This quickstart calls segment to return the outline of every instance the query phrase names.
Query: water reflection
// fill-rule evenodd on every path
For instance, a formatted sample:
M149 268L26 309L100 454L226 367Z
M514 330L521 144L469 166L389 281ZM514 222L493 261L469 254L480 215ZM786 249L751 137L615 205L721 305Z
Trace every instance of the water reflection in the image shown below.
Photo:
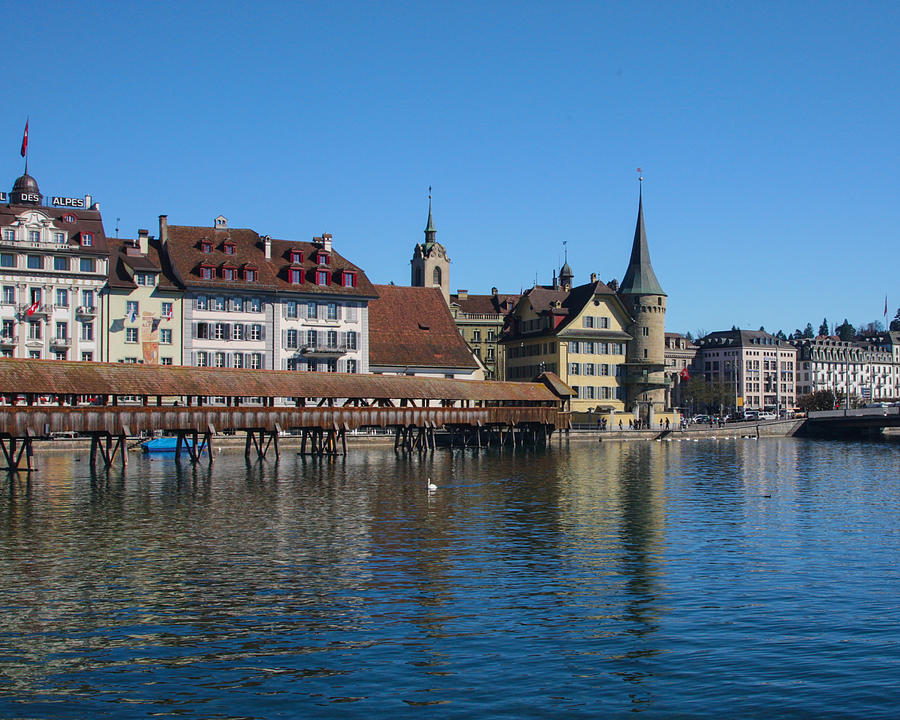
M539 452L453 450L408 457L378 446L358 447L342 459L304 457L285 451L278 461L246 461L242 453L217 455L213 466L139 457L125 469L93 470L77 455L46 458L34 478L9 478L0 500L0 578L4 588L0 626L0 658L6 689L0 696L0 714L11 715L2 698L35 706L65 699L73 718L90 710L121 718L149 712L266 717L285 710L317 715L325 705L350 703L355 711L413 715L422 704L446 704L457 714L614 714L630 710L696 714L689 698L702 695L713 707L732 687L767 707L782 701L786 679L814 671L796 648L816 642L875 684L883 677L864 657L846 654L855 641L847 626L896 638L880 596L897 581L898 533L882 512L899 510L898 459L878 446L783 440L733 440L692 443L556 443Z

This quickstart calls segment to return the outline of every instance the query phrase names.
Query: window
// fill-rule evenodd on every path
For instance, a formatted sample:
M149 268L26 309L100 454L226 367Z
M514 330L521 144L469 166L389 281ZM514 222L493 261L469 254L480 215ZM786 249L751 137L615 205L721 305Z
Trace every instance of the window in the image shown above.
M38 340L42 338L42 323L38 321L29 321L28 326L28 339L33 340Z
M234 324L232 327L232 340L244 340L244 325L240 324Z
M286 347L291 348L298 348L298 331L295 329L290 329L286 331Z
M358 333L354 331L346 332L346 341L347 349L352 350L356 350L358 346Z
M94 308L94 290L82 290L82 305L86 308Z
M133 322L135 321L139 312L139 303L136 301L126 301L126 316Z
M161 365L165 366L169 366L173 365L173 358L171 357L161 357L160 360Z
M293 264L299 264L303 262L303 255L302 251L296 250L290 250L290 262Z
M234 297L231 301L232 310L236 312L244 312L244 301L242 297Z
M642 336L646 337L649 336L649 328L645 326L646 327L642 327Z
M345 287L357 287L357 282L356 273L352 272L344 271L342 274L342 285Z
M0 253L0 267L16 267L16 256L11 253Z
M496 334L494 330L489 330L487 336L487 341L490 342L495 342L496 340Z
M214 268L210 266L206 265L201 265L200 271L200 275L201 279L206 280L212 280L213 278Z
M232 281L236 280L236 268L225 266L222 271L224 280Z
M250 303L250 312L262 312L262 304L260 298L251 298Z
M583 348L582 352L585 354L593 354L594 352L595 344L591 341L585 341L583 344Z
M62 217L63 222L68 223L74 223L77 221L75 216L71 214L67 214Z
M358 373L358 362L354 359L348 359L346 362L346 373Z
M15 230L11 229L3 229L3 240L6 242L14 242L16 237Z
M262 339L262 325L258 324L250 324L250 340L254 341L258 341Z
M203 351L197 352L197 367L206 367L208 364L208 357L207 352Z
M580 364L574 362L569 364L569 374L574 375L580 375Z
M2 326L0 326L0 335L5 339L12 339L14 336L14 320L10 319L3 319L2 322Z
M609 328L609 317L598 317L598 323L597 327L605 329Z
M216 323L214 327L214 339L218 340L222 340L227 339L227 327L225 323Z
M26 261L26 265L28 269L44 269L44 260L43 256L33 255L28 255Z
M307 369L307 371L312 372L318 371L317 370L317 364L315 360L308 360Z
M233 367L240 369L245 367L244 358L243 354L237 353L233 355Z
M481 340L481 331L477 329L473 331L473 342L480 342Z
M224 352L219 351L215 353L214 358L214 366L218 368L225 367L226 357Z
M316 260L317 264L322 265L327 265L329 261L329 257L327 253L318 252Z
M39 243L41 240L41 234L39 230L30 230L29 233L29 240L34 243Z
M291 318L298 318L298 305L296 301L287 301L285 304L286 317Z
M40 304L42 300L42 293L41 288L37 288L31 287L30 292L31 304Z
M81 245L87 247L93 245L93 233L87 232L81 232Z
M338 335L337 331L329 330L327 333L327 344L328 348L336 348L338 344Z
M326 371L331 373L337 372L337 359L333 358L326 360Z
M150 273L136 273L135 278L136 284L140 286L155 286L155 275Z
M331 320L335 320L339 319L339 315L338 306L336 303L327 303L327 319Z
M258 353L250 353L250 369L260 369L262 365L262 356Z
M301 284L303 280L303 272L301 269L291 268L289 271L289 282L292 284Z
M568 344L568 353L579 353L579 343L576 341L570 341Z
M328 285L328 276L329 274L327 270L317 270L316 273L316 279L317 285L323 286Z
M56 333L55 337L60 340L64 340L68 339L68 322L56 322Z
M209 324L205 322L198 322L196 328L195 337L199 339L209 339Z
M30 351L29 352L29 358L32 359L41 359L41 354L40 350L32 350Z
M317 347L317 330L307 330L307 345L311 347Z
M226 301L225 297L214 297L214 309L217 311L224 312L226 309Z
M195 310L208 310L208 301L206 295L198 295L195 300Z
M307 318L312 319L316 319L318 310L317 309L317 304L314 300L307 303Z
M244 280L248 282L256 282L258 278L258 270L251 268L245 268L243 272L244 274Z
M164 319L172 319L173 315L173 302L161 302L161 314Z
M93 353L91 352L82 352L81 354L81 358L82 362L92 362L93 360Z
M208 253L212 251L212 242L203 240L200 244L200 250L204 253Z
M594 318L591 316L583 316L583 328L594 328Z
M433 285L437 286L441 286L442 282L442 275L440 267L435 267L433 273Z
M225 242L223 246L224 253L230 255L234 255L236 251L236 244L232 242Z
M58 232L54 232L52 236L53 238L53 242L57 244L61 244L65 243L65 237L64 233Z
M89 272L91 273L96 272L96 260L92 258L80 258L80 272Z
M160 329L160 344L172 344L173 331L170 329Z
M53 261L54 271L69 271L70 267L70 258L66 257L54 257Z
M354 304L348 304L345 308L345 317L346 321L351 322L357 322L357 306Z
M15 304L16 300L16 290L15 286L3 286L2 302L5 304Z
M138 343L138 328L134 327L130 327L125 329L125 343Z

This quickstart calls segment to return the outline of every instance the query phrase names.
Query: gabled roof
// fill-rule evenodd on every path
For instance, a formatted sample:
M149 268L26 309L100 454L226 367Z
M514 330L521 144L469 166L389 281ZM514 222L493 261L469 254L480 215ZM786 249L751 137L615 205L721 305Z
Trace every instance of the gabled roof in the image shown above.
M369 366L384 366L418 368L445 368L449 370L475 370L479 367L458 329L439 288L434 288L376 285L377 299L369 302Z
M147 255L137 254L128 255L129 246L134 244L138 241L132 239L116 238L108 238L110 252L108 280L110 288L129 289L135 289L137 286L133 279L133 271L158 273L157 286L163 288L173 290L178 289L176 284L170 273L164 271L164 267L161 261L158 241L151 238L149 242Z
M654 273L650 260L643 215L642 196L639 200L639 208L630 261L624 277L617 292L624 294L634 294L665 295Z
M477 295L469 294L461 300L458 295L450 294L451 304L456 304L463 313L472 314L491 314L506 315L512 311L521 296L517 294L507 294ZM507 302L509 307L503 307Z
M178 279L185 288L214 290L218 289L261 290L309 294L321 294L367 298L375 297L376 292L362 269L347 260L335 250L325 251L320 243L271 239L270 259L265 258L265 239L251 229L168 225L168 254ZM217 271L226 264L239 268L251 268L257 270L257 281L244 281L240 272L237 280L224 280ZM339 274L343 271L356 272L357 282L356 287L343 287ZM316 284L314 273L320 268L330 273L331 283L325 287ZM303 282L299 284L290 283L289 268L303 269ZM200 269L203 264L217 268L216 277L208 280L202 278ZM303 254L303 263L291 264L290 250L300 250ZM316 261L317 252L327 252L329 263L320 266ZM229 241L234 247L234 253L224 253L224 245ZM200 245L205 241L212 245L211 252L203 252Z

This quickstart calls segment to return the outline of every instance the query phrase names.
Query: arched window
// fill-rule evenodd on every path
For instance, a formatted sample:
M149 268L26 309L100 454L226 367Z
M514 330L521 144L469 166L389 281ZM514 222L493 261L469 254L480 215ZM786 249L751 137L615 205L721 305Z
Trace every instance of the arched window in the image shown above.
M442 275L440 267L435 267L433 273L433 285L441 287L442 283Z

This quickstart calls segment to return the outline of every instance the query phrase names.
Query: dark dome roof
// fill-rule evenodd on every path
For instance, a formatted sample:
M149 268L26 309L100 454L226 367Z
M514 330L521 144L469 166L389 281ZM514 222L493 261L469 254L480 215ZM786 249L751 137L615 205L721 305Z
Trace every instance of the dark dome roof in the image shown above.
M560 277L568 276L570 277L574 276L572 270L567 261L560 270Z
M31 176L27 174L24 174L16 179L12 191L14 193L39 193L37 181Z

